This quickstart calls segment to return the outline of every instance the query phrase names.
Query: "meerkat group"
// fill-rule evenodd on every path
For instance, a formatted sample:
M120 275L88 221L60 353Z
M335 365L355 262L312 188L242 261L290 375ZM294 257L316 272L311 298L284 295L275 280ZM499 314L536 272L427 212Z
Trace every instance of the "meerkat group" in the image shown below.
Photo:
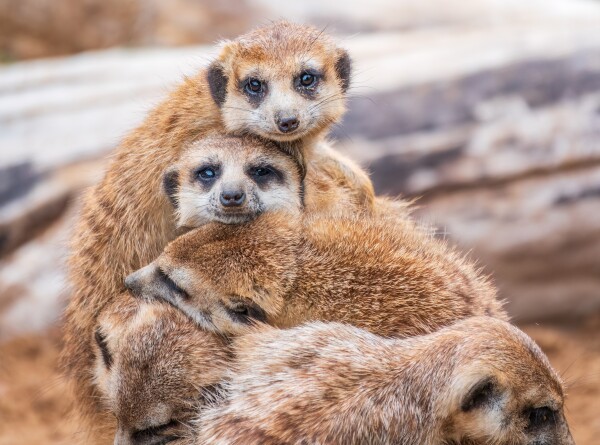
M309 26L277 22L223 44L217 59L174 91L122 142L101 183L87 193L72 245L70 275L74 292L66 311L62 363L73 387L85 443L146 444L184 443L207 444L560 444L573 443L563 414L564 388L538 347L509 323L493 286L475 265L413 220L406 203L375 196L369 177L359 166L333 149L324 137L343 114L351 73L351 57L328 36Z

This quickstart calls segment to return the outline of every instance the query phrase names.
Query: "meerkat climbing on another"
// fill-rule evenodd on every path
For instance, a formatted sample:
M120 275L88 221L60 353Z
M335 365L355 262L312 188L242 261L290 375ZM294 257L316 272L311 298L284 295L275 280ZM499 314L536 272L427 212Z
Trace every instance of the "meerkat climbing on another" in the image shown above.
M454 445L518 444L523 445L574 445L563 410L565 394L561 381L538 346L525 334L506 322L488 317L472 317L431 334L403 339L383 338L351 326L334 323L313 323L287 330L259 327L236 339L232 348L235 358L224 389L225 399L213 406L203 408L195 425L196 438L189 442L198 445L324 445L395 445Z
M427 333L472 315L488 315L507 318L493 286L475 267L462 256L408 220L377 218L315 215L292 219L288 213L270 212L242 225L209 224L189 232L172 241L154 262L128 276L125 284L136 296L167 301L184 312L205 329L228 335L244 333L255 320L279 327L291 327L310 320L345 322L385 336L406 336Z
M96 356L93 376L104 409L108 410L116 418L116 432L114 440L115 445L133 445L165 443L187 435L188 424L193 418L202 404L211 400L229 365L230 357L225 339L200 329L179 311L165 303L158 302L150 303L141 301L125 293L102 313L92 339ZM114 434L114 428L106 434Z
M92 334L103 308L122 293L124 277L153 260L176 235L177 231L173 210L166 196L160 192L164 171L177 163L184 148L211 132L224 132L226 128L237 133L252 134L271 140L278 140L285 150L303 160L310 170L326 169L324 175L336 179L327 184L326 193L311 194L324 198L310 204L325 210L338 204L335 195L345 198L350 212L368 210L373 206L373 188L366 174L337 153L334 157L323 139L330 126L339 120L345 109L345 98L350 79L350 60L347 53L336 45L330 37L311 27L283 22L278 22L249 33L225 45L219 58L207 68L188 78L147 116L145 121L125 138L117 150L102 181L85 195L81 215L75 230L69 266L73 294L65 313L62 365L73 384L77 409L92 430L100 423L96 393L89 376L94 360ZM270 120L268 129L263 119L266 115ZM93 438L82 435L89 443Z

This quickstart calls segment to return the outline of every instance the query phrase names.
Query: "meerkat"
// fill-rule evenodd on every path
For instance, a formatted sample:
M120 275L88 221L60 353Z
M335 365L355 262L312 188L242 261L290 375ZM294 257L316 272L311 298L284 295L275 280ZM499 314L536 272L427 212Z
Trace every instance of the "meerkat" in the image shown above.
M233 444L264 445L369 444L373 445L510 444L531 445L546 444L574 445L563 411L564 389L560 379L538 346L524 333L504 321L487 317L472 317L430 334L403 339L384 338L351 326L335 323L313 323L286 330L262 327L235 339L232 347L235 357L228 381L224 385L225 400L213 406L202 409L195 428L197 438L189 443L219 445Z
M281 211L264 214L250 222L236 226L212 223L188 232L171 242L154 262L128 276L125 284L135 295L150 299L163 299L180 309L205 329L227 335L240 335L253 323L258 321L285 328L312 320L345 322L385 336L403 336L423 334L473 315L486 315L507 318L493 286L468 260L410 221L380 218L315 215L293 218Z
M313 28L284 22L278 22L226 43L217 61L186 80L151 112L141 126L126 137L118 148L101 182L86 194L72 243L69 270L73 294L65 313L62 365L71 381L83 422L98 425L96 394L88 373L94 360L93 345L90 340L98 316L104 307L124 290L123 277L153 260L178 232L169 199L160 192L164 170L177 163L185 146L210 132L227 130L239 133L254 134L269 140L277 140L289 152L303 159L311 170L326 166L329 175L343 182L339 195L355 194L350 203L368 207L373 203L373 188L366 174L338 154L332 160L323 137L332 124L339 120L345 109L345 98L350 80L351 63L348 54L323 33ZM331 192L323 195L322 206L336 204ZM334 182L329 189L340 186Z
M93 369L93 378L100 395L103 407L115 416L116 426L107 430L107 435L116 430L114 444L127 445L164 443L187 435L188 424L195 416L200 405L213 399L216 389L223 379L231 360L227 345L223 337L201 330L179 311L164 302L144 302L125 293L102 313L92 337L96 359Z
M251 220L263 213L273 211L286 211L298 218L303 210L302 168L295 158L281 151L273 144L247 137L214 135L198 140L184 151L179 162L166 171L163 178L163 188L175 208L177 216L177 225L181 228L195 228L214 221L230 224L240 224Z

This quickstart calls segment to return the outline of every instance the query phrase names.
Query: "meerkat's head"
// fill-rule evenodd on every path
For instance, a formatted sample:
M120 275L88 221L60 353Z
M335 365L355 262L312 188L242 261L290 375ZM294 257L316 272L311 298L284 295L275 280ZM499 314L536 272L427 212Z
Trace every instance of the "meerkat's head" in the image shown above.
M163 299L183 311L204 329L225 334L240 334L256 322L268 322L280 313L284 304L284 298L295 281L300 219L293 218L286 212L266 213L248 223L237 225L212 223L190 231L172 241L153 263L127 276L125 284L135 296L150 299Z
M107 409L113 413L117 420L117 430L114 443L121 445L161 444L173 441L186 435L189 421L193 419L199 405L214 396L216 385L222 380L229 358L224 340L217 336L200 330L183 314L163 302L148 302L136 299L125 293L101 316L93 338L96 356L94 375L96 385Z
M539 347L523 332L506 322L487 317L477 317L456 324L456 328L451 327L447 331L456 330L459 355L447 396L439 405L440 417L446 417L444 428L447 435L447 442L453 444L476 444L499 443L530 445L561 445L574 444L563 412L564 390L560 379Z
M198 140L184 152L178 164L169 168L165 173L163 179L163 188L177 210L179 226L191 228L215 221L231 224L239 224L253 219L262 213L278 210L284 210L294 214L300 213L302 209L302 184L303 168L299 160L280 150L272 143L257 138L214 135Z
M256 134L268 139L279 141L291 141L317 135L339 121L345 110L345 100L350 81L351 61L347 52L336 45L333 40L322 31L308 26L281 21L255 30L232 41L224 42L220 57L208 68L208 80L212 96L221 109L224 123L228 131Z

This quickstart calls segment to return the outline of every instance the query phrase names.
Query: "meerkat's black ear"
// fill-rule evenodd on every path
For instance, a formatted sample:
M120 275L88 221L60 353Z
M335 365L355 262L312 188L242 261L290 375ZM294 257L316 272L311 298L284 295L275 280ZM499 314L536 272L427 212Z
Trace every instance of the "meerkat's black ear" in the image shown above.
M177 195L179 188L179 173L177 167L172 167L167 169L163 175L163 181L162 183L164 192L175 209L179 208L178 207L178 202Z
M350 56L346 50L340 49L338 52L338 57L335 66L336 71L337 75L340 80L340 84L343 92L345 93L348 89L350 85L352 70L352 62Z
M501 392L495 380L490 377L482 377L472 385L464 396L461 401L461 409L463 412L467 412L488 406L494 405L497 399L501 397Z
M228 80L224 72L223 67L219 61L214 61L208 68L207 75L207 79L211 95L216 104L220 107L223 105L226 99L227 91L227 86Z

